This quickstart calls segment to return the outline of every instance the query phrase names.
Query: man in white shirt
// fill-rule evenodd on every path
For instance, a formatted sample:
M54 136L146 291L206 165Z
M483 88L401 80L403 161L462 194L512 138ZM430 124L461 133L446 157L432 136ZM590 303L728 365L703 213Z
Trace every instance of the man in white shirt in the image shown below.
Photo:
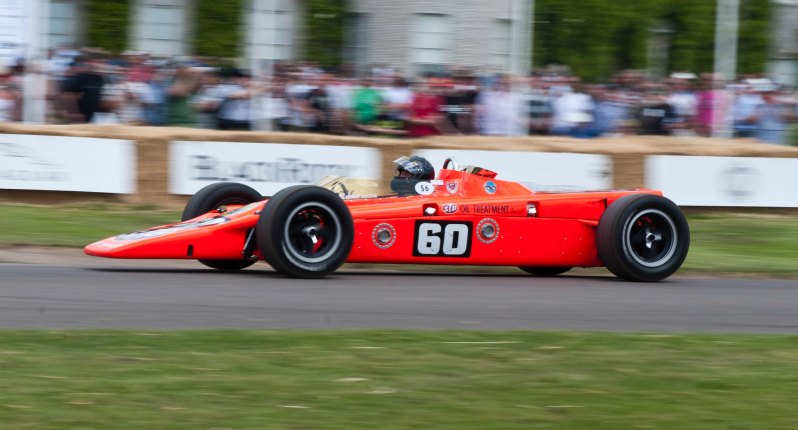
M552 102L552 134L561 135L569 135L573 129L581 125L589 114L592 118L592 112L595 106L591 97L584 93L580 92L580 87L574 84L573 90L567 89L558 96L555 96Z
M527 135L528 121L527 110L524 105L524 98L522 94L516 94L511 91L510 80L506 77L501 77L492 87L481 92L477 98L477 108L479 131L484 135L510 136Z

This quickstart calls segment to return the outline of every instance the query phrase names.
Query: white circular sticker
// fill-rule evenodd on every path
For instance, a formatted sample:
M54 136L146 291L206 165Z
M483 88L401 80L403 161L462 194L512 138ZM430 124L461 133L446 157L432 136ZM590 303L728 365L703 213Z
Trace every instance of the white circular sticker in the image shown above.
M422 195L429 195L433 193L434 192L434 188L432 184L428 182L418 182L415 186L415 190L417 194Z

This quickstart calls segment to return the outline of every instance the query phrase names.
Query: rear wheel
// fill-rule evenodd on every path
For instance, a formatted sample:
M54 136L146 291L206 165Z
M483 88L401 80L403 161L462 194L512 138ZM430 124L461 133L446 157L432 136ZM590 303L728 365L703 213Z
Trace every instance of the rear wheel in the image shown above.
M636 194L622 197L609 206L600 218L596 236L598 256L610 271L617 276L627 280L648 282L657 281L667 278L680 268L688 252L690 239L689 226L681 210L670 200L661 196L645 194Z
M189 220L212 211L224 212L227 205L244 205L263 200L261 194L247 185L236 183L223 182L209 185L199 190L189 201L185 207L181 217L182 222ZM225 271L235 271L251 266L255 261L246 258L231 260L218 260L198 259L200 263L215 269Z
M303 278L320 278L338 269L345 261L351 250L354 238L354 225L348 208L337 194L320 187L314 186L293 186L279 192L270 198L260 216L256 230L256 235L259 248L265 260L277 271L287 276Z
M520 269L526 272L535 276L542 277L550 277L559 275L565 273L573 268L569 266L519 266L519 270Z

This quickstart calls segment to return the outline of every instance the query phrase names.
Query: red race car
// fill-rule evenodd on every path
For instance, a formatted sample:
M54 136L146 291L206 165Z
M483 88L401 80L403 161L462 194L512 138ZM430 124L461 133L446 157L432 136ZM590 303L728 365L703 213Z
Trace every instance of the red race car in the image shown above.
M278 272L293 277L320 278L334 271L344 263L377 263L516 266L533 275L555 276L575 267L606 267L618 277L634 281L659 281L671 275L681 266L688 252L690 237L688 224L681 210L658 191L645 189L556 193L531 191L519 183L496 179L497 173L473 165L461 169L449 158L436 178L428 160L415 156L396 159L397 174L391 182L391 192L382 192L375 181L328 177L313 185L291 186L266 199L250 186L226 182L209 185L193 195L182 213L182 222L111 237L84 247L88 255L117 258L196 259L207 266L221 270L240 270L263 258Z

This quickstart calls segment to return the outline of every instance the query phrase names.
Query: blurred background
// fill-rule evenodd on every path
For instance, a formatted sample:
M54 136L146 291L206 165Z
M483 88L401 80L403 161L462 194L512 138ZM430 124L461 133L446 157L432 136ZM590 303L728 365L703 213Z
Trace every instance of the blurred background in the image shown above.
M636 134L739 137L775 144L796 144L798 61L798 0L499 0L152 0L0 0L0 121L161 125L242 130L273 130L408 137L448 134L517 135L560 135L584 138Z

